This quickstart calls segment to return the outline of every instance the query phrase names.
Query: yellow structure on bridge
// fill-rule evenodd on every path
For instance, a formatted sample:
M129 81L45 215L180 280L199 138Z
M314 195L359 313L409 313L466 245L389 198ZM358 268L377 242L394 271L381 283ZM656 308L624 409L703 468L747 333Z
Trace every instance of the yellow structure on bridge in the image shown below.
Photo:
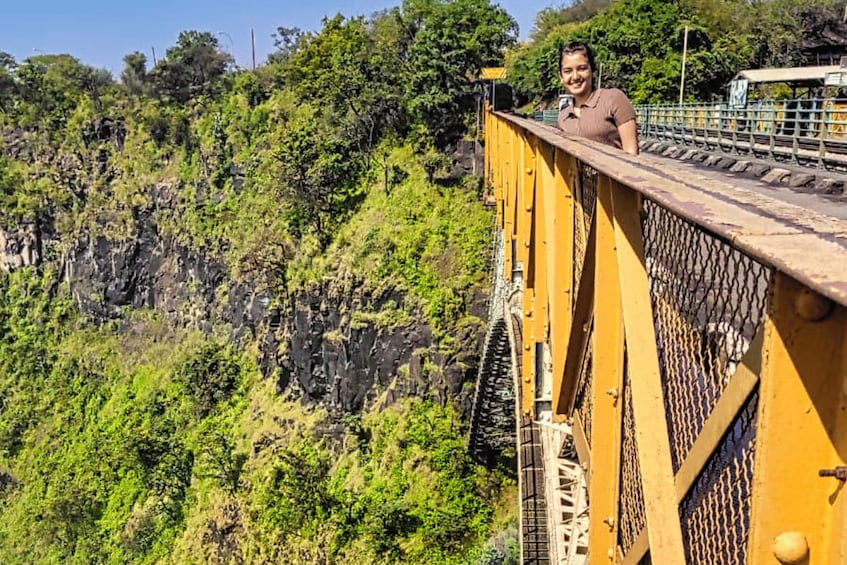
M564 137L549 127L502 112L487 112L485 123L486 181L497 200L498 225L505 239L505 269L500 275L513 282L517 272L523 288L518 345L519 411L525 417L569 426L588 486L588 564L789 564L830 565L847 563L847 313L847 223L646 157L631 157L608 147ZM552 378L551 395L542 384L546 365Z

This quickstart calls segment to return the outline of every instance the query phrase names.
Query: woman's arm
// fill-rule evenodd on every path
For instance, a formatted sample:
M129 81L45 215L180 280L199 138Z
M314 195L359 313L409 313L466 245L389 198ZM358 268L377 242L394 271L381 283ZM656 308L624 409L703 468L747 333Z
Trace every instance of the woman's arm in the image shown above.
M621 140L623 150L628 153L634 155L638 155L639 151L637 135L637 127L636 120L632 119L618 126L618 130Z

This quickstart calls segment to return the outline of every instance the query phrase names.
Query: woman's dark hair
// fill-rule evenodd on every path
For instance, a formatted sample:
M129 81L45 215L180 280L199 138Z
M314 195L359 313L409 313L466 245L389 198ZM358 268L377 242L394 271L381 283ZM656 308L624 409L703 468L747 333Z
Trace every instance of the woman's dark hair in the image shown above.
M566 43L560 48L559 55L559 69L561 69L562 61L565 55L581 52L584 53L592 72L596 71L596 67L594 53L589 45L581 41L572 41Z

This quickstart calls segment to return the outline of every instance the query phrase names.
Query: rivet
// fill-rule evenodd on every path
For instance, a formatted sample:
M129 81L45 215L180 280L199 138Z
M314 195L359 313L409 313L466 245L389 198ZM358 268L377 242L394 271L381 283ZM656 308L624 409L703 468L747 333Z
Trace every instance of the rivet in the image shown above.
M531 377L528 376L524 378L524 382L529 383L531 382Z
M833 477L841 481L847 481L847 466L839 466L834 468L828 469L820 469L817 474L821 477Z
M530 344L525 344L524 349L528 351L529 351L531 347Z
M773 551L774 555L779 562L784 565L798 565L804 562L809 554L809 549L808 542L803 533L795 531L790 532L784 532L776 536L773 543Z
M613 560L615 555L614 549L610 548L607 552L607 557L611 560Z
M525 311L525 316L528 317L532 317L532 311L528 310L529 311Z
M526 174L529 175L531 175L533 173L533 169L531 168L527 168L526 170Z
M827 298L807 288L803 288L797 295L794 301L795 311L802 319L812 322L820 321L826 318L833 310L833 302Z
M527 248L531 247L530 246L530 241L529 243L528 241L524 243L524 246Z
M526 212L531 212L532 210L532 206L529 205L525 207Z

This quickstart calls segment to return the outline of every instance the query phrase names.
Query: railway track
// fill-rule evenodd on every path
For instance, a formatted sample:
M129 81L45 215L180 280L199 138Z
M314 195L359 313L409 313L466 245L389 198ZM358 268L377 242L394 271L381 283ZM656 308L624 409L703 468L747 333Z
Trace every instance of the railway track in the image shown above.
M843 172L847 172L847 140L838 138L823 138L806 135L769 134L737 130L656 126L648 123L642 127L641 138L649 138L716 152L744 155L776 162Z

